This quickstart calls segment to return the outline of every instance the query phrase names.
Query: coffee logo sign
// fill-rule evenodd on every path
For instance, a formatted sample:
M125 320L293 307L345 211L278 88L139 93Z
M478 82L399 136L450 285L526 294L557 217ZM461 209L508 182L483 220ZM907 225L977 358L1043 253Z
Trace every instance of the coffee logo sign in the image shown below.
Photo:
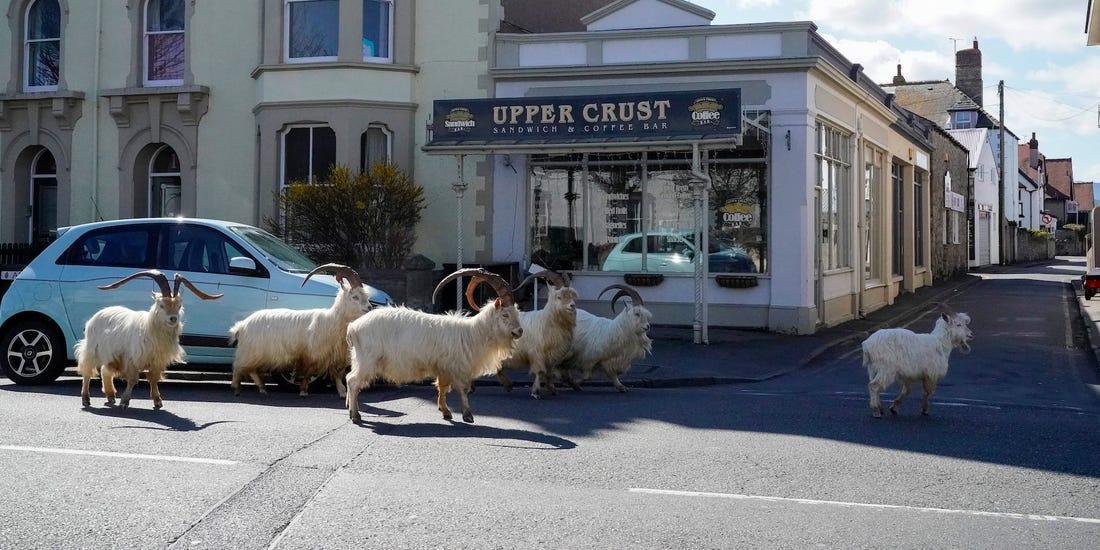
M451 109L444 121L444 125L450 132L460 132L472 130L476 127L476 122L472 113L468 108L460 107Z
M721 111L723 107L722 103L716 98L712 97L699 97L688 107L691 114L692 124L700 126L705 125L718 125L721 121Z

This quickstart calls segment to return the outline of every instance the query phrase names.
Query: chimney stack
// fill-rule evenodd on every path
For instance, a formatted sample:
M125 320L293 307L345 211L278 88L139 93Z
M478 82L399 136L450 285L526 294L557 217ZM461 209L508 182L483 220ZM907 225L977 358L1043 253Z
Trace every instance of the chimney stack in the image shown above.
M963 92L979 105L984 107L983 100L982 57L976 38L971 49L966 49L956 52L956 87Z
M907 83L902 73L902 65L899 63L897 66L897 74L893 78L892 84L896 85L901 85Z
M1038 146L1039 144L1034 131L1031 138L1028 143L1029 147L1029 166L1033 169L1037 169L1039 165L1039 155Z

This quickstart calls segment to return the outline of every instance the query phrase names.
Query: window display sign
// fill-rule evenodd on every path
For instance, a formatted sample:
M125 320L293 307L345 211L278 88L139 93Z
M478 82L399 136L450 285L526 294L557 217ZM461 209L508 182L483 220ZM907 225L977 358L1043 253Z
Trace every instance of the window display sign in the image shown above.
M434 104L432 145L450 142L480 141L535 142L599 138L670 138L692 136L739 135L742 131L742 105L740 88L718 90L659 92L597 96L573 96L450 100L437 100Z

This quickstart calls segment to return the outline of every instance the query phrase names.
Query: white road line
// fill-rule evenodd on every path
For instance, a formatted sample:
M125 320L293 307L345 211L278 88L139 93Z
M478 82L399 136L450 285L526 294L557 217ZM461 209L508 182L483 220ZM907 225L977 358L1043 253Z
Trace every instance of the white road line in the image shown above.
M113 458L148 460L172 462L179 462L218 465L237 465L236 461L217 459L186 457L163 455L152 455L114 452L86 450L54 448L6 445L0 445L0 450L60 454L106 457Z
M1064 516L994 512L976 510L952 509L852 502L776 497L753 495L667 490L640 488L629 488L628 492L659 495L726 499L828 506L914 511L928 513L948 514L1039 521L1064 521L1094 524L1100 524L1100 519Z

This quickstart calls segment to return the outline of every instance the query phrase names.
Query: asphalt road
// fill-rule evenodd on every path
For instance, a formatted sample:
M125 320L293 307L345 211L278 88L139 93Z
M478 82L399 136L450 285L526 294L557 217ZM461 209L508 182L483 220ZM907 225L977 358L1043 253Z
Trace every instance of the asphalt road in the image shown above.
M445 423L434 408L434 390L424 387L382 388L363 394L364 427L353 426L334 393L301 398L291 393L234 397L225 383L172 382L164 385L165 410L153 411L143 383L129 411L109 409L96 397L91 410L81 410L76 380L36 389L0 384L0 508L0 548L647 548L836 547L1097 548L1100 535L1100 380L1064 283L1076 265L1057 265L994 275L949 299L953 308L970 313L977 338L971 355L955 357L927 418L919 415L919 395L912 396L901 416L871 419L858 354L844 348L799 372L765 383L686 389L634 390L622 396L602 387L534 402L524 393L484 387L471 397L477 424ZM925 330L933 319L915 318L912 328Z

